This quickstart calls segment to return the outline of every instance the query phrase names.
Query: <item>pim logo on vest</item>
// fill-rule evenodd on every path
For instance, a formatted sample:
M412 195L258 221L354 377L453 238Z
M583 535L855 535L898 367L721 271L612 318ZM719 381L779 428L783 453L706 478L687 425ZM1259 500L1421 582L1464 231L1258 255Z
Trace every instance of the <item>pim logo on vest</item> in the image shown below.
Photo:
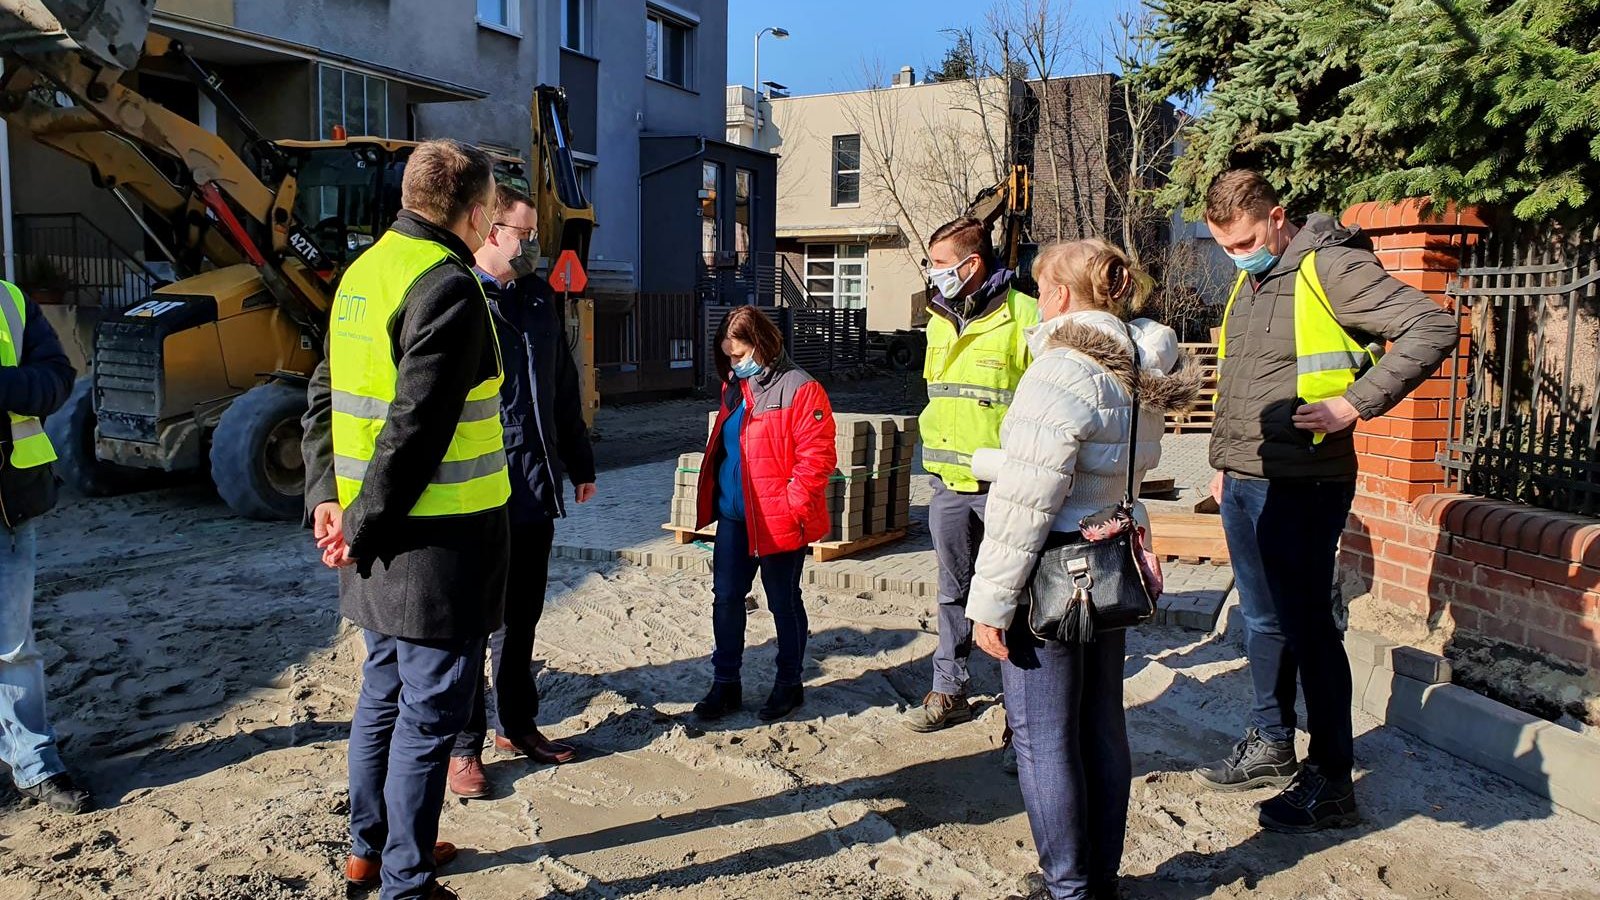
M358 324L364 320L367 308L367 296L341 291L336 298L336 315L337 321Z

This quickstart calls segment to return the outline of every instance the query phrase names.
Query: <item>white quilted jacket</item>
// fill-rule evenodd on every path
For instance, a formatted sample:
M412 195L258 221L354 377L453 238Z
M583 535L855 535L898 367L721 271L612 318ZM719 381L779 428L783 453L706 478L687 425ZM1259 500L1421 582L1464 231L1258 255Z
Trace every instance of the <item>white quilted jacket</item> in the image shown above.
M1080 518L1121 501L1126 483L1127 448L1132 409L1130 383L1136 377L1128 332L1121 319L1105 311L1069 312L1036 327L1028 337L1035 359L1023 377L1000 430L1001 448L977 451L972 468L981 480L991 481L983 537L967 604L970 620L1008 629L1049 531L1074 532ZM1172 328L1142 318L1126 324L1138 342L1141 413L1136 454L1136 484L1159 462L1165 412L1189 409L1201 387L1198 371L1181 351ZM1136 504L1138 519L1149 527L1142 505Z

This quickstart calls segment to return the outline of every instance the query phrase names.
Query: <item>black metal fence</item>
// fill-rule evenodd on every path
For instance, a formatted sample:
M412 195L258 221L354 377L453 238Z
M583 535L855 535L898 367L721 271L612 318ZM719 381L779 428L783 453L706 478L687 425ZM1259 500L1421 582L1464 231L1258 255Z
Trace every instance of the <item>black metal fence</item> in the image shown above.
M597 311L595 318L595 361L602 399L644 393L655 393L693 389L699 382L697 351L700 343L700 303L692 294L639 294L624 310Z
M18 214L15 218L17 280L20 287L41 302L63 302L121 311L142 302L163 280L85 216L74 214Z
M803 287L804 282L783 254L719 251L702 255L696 290L701 299L709 304L780 306L803 308L815 306L816 302Z
M786 351L796 363L813 375L823 375L867 364L866 310L823 307L804 309L789 307L759 306L760 310L776 324L784 335ZM707 384L715 379L713 346L716 331L722 320L736 305L706 304L703 317L702 380Z
M1589 516L1600 515L1600 323L1600 227L1577 232L1548 229L1495 236L1474 247L1449 292L1457 300L1457 315L1471 326L1471 353L1452 368L1451 431L1441 460L1451 487L1462 492Z

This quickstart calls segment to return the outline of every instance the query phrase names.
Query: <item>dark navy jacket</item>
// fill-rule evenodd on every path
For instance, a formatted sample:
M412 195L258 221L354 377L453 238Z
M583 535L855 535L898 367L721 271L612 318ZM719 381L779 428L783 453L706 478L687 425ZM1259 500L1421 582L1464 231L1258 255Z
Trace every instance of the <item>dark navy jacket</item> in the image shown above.
M26 299L26 321L22 338L22 352L16 367L0 367L0 432L4 438L4 462L0 466L0 519L6 527L12 528L49 510L57 500L57 486L52 466L46 465L19 470L10 464L10 438L8 413L45 418L60 409L71 393L75 372L54 330L38 305Z
M501 285L481 270L477 271L493 310L505 371L501 394L501 411L512 491L508 506L513 525L565 516L562 481L566 477L575 485L594 482L596 475L593 453L583 416L578 369L567 341L560 305L549 285L535 274Z

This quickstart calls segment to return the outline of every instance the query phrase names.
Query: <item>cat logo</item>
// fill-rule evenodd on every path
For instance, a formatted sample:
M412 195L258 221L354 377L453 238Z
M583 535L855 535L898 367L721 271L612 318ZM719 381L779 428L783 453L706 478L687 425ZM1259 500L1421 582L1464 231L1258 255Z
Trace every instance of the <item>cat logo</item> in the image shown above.
M154 318L181 307L185 304L181 301L170 301L150 300L128 310L125 314L128 317Z

